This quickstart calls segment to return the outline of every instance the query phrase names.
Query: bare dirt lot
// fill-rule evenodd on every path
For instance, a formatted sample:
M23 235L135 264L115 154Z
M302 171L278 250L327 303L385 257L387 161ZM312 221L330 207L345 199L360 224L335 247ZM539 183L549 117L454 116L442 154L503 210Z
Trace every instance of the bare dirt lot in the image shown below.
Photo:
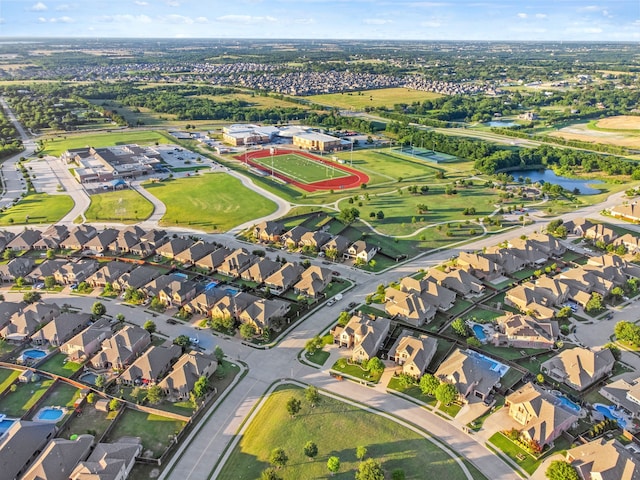
M640 130L640 117L625 117L634 119L638 118L639 123L637 127L633 128L629 122L624 123L620 120L615 120L624 117L612 117L598 122L597 126L601 128L606 128L600 124L606 121L618 121L617 125L627 125L626 132L619 126L614 128L620 130L617 132L603 131L590 129L586 123L574 124L563 128L555 132L549 133L550 136L559 137L569 140L577 140L589 142L607 144L631 148L640 148L640 134L630 131L636 129ZM614 129L609 124L608 129Z
M598 121L596 125L599 128L621 130L640 130L640 116L621 115L603 119Z

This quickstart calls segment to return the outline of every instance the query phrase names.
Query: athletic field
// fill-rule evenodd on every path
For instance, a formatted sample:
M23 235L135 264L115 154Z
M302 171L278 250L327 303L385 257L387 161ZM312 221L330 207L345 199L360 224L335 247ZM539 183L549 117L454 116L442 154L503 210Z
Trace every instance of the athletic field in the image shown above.
M278 148L272 157L270 148L246 153L235 157L238 160L260 171L300 188L305 191L312 192L322 190L333 190L355 188L370 181L368 175L348 166L316 156L304 151L297 151Z

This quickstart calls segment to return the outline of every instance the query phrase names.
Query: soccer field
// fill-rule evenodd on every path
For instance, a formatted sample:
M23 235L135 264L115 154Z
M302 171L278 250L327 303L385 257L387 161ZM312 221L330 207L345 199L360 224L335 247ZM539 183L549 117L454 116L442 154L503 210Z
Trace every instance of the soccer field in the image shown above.
M261 158L248 157L251 161L262 166L267 172L271 172L272 168L276 172L291 178L291 179L307 184L325 180L341 178L350 176L352 174L331 165L312 160L303 156L294 154L285 154L283 155L266 156Z

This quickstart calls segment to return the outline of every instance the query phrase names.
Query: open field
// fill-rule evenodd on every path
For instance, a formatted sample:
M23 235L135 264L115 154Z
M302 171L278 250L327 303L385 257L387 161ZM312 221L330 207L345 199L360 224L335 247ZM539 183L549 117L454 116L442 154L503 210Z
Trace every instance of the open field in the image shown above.
M614 129L600 130L600 125L603 120L597 122L598 127L592 128L589 123L582 122L569 125L553 132L548 133L549 136L558 137L570 140L575 140L614 145L623 147L640 148L640 135L636 134L633 130Z
M249 104L249 108L266 109L277 108L289 108L293 107L306 110L310 108L303 104L294 103L269 96L248 93L233 93L221 95L196 95L195 98L207 98L217 103L230 102L238 100L246 102Z
M260 472L268 467L268 455L273 448L283 448L289 458L288 465L278 471L278 475L287 480L317 478L329 478L326 463L329 456L338 456L341 462L340 471L333 479L352 479L358 464L355 454L356 447L362 445L367 447L367 458L373 458L381 461L385 470L389 473L396 469L403 469L407 479L425 478L425 472L429 471L429 478L446 478L450 480L461 480L467 478L454 461L434 444L415 433L389 420L364 411L356 407L322 396L318 405L312 410L304 398L303 390L290 386L283 386L272 394L249 426L240 442L232 452L218 479L255 479L260 477ZM303 410L291 420L284 405L292 397L300 398ZM318 457L308 461L303 452L303 445L310 440L318 445ZM474 471L474 478L483 479L481 474Z
M167 206L167 211L161 222L165 226L173 225L191 226L209 231L226 231L235 226L255 218L259 218L272 212L277 208L273 202L253 191L243 186L239 180L224 173L213 173L171 180L158 183L148 183L144 186ZM189 196L184 194L190 192Z
M442 95L436 93L419 91L405 88L388 88L384 89L366 90L359 92L340 93L317 95L310 96L305 98L315 103L346 109L352 109L361 110L368 106L374 108L386 106L391 107L396 104L403 103L410 104L414 102L422 102L426 100L442 97Z
M599 128L610 130L635 130L640 131L640 116L620 115L602 119L597 121L595 125Z
M73 207L74 203L71 197L67 195L51 195L43 193L29 194L21 199L19 203L0 214L0 226L29 223L34 224L41 224L55 223L65 216Z
M147 219L153 212L153 205L135 190L127 189L116 191L108 192L92 195L90 205L85 214L88 221L115 221L127 223L135 223Z
M408 179L426 177L428 176L433 177L438 171L442 170L427 162L409 158L407 156L399 155L387 149L382 149L378 150L360 150L354 151L352 156L350 152L341 152L336 155L350 165L353 158L353 166L368 173L372 172L383 177L382 181L396 180L399 178Z
M283 155L276 155L269 157L251 157L252 161L261 165L268 171L274 170L285 175L303 183L310 183L335 178L340 178L348 176L347 172L337 169L333 165L323 164L300 155L292 154L287 154Z
M63 137L54 137L46 140L44 151L42 153L49 155L59 156L65 151L69 149L87 147L85 146L101 147L130 144L151 145L156 143L163 144L167 144L172 143L171 139L160 132L152 131L124 131L115 129L113 132L104 133L84 134L75 135L67 134Z

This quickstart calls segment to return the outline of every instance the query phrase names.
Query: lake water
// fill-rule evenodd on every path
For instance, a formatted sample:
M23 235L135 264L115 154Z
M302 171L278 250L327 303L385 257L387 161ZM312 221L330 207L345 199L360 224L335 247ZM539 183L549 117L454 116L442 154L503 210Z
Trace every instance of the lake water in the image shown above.
M503 128L509 128L513 127L517 125L518 124L514 122L504 121L491 121L486 123L486 125L490 127Z
M576 187L579 189L581 194L590 195L600 193L600 190L591 187L588 185L602 184L603 182L599 180L589 180L573 179L557 175L551 170L518 170L508 172L517 182L520 176L524 178L530 178L533 184L540 181L559 185L571 192Z

